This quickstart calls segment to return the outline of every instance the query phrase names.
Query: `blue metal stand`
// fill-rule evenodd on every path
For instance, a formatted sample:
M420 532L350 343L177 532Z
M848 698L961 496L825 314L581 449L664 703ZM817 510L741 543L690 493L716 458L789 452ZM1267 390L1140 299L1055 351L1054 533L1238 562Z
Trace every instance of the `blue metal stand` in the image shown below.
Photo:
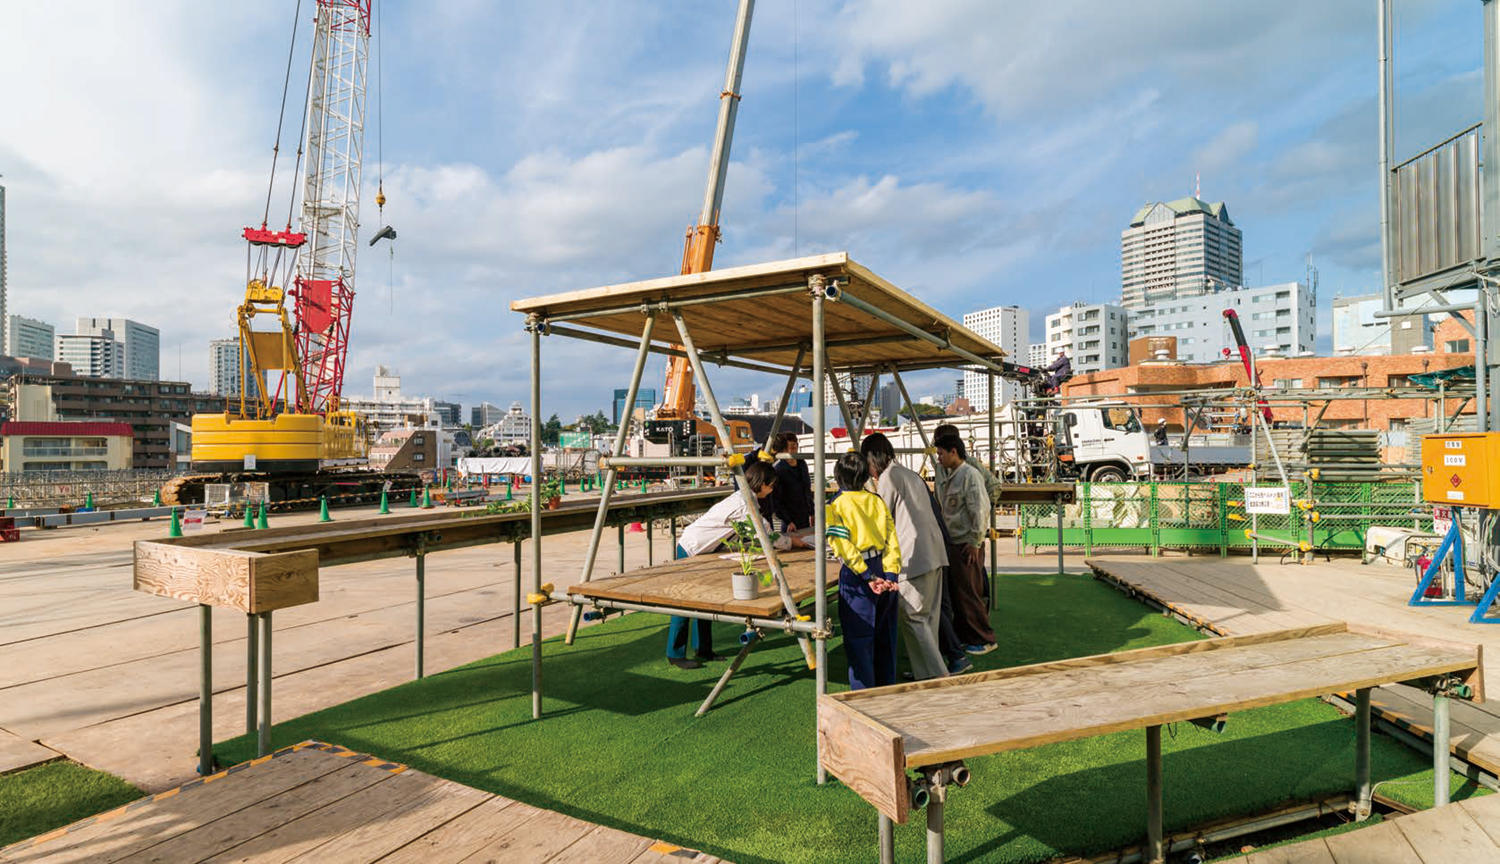
M1459 518L1453 518L1448 531L1409 601L1409 606L1445 606L1468 605L1465 595L1465 576L1463 546ZM1454 570L1454 599L1432 599L1425 596L1428 589L1441 570L1443 563L1451 552Z
M1455 518L1434 557L1417 586L1409 602L1409 606L1446 606L1469 605L1466 595L1466 574L1464 566L1464 551L1459 519ZM1431 599L1423 596L1439 573L1445 560L1450 555L1452 556L1454 577L1454 599ZM1500 623L1500 616L1491 617L1486 613L1500 597L1500 575L1496 575L1479 601L1469 619L1469 623Z

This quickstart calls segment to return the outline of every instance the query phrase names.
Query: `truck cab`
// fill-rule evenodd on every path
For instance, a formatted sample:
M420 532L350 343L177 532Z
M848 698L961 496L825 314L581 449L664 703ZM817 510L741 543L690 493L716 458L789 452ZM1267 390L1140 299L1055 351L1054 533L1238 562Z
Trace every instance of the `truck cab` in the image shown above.
M1075 403L1058 409L1068 439L1065 452L1058 457L1064 462L1072 462L1077 478L1095 482L1115 482L1149 477L1151 472L1151 442L1134 407L1122 402Z

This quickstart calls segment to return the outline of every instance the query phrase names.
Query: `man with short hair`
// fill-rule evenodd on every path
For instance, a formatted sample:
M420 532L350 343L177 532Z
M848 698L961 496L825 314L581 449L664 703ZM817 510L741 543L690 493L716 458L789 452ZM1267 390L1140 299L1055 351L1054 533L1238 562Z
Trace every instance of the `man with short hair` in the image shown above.
M953 591L953 624L966 652L975 655L987 654L997 647L985 600L986 579L982 561L982 543L991 504L982 478L974 467L966 463L968 454L961 438L953 434L938 436L935 445L940 464L948 476L939 491L940 502L951 545L948 549L950 576L949 586Z
M893 446L884 434L876 432L865 437L861 445L876 492L891 509L904 566L899 579L899 630L916 680L945 677L949 670L939 645L939 625L943 588L943 567L949 563L941 526L930 505L928 488L920 476L896 461Z

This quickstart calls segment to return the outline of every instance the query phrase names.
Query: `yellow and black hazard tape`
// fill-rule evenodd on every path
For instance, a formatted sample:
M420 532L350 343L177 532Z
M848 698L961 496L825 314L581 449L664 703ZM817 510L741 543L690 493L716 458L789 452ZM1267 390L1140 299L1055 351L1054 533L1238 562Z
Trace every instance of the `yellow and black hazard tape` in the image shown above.
M216 782L229 776L300 750L317 750L396 774L408 770L408 766L332 744L315 740L307 740L221 770L213 774L196 778L173 788L137 799L119 807L1 848L0 855L26 849L61 837L86 827L111 821L149 805L181 794L194 788Z

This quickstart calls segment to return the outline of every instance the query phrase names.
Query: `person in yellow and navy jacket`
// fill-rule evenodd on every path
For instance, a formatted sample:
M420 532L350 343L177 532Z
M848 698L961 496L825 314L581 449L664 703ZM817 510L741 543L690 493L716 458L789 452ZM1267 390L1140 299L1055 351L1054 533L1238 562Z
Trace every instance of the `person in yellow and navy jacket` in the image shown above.
M851 690L896 683L896 645L901 559L894 519L885 501L877 495L863 490L869 478L866 460L857 450L842 454L833 470L840 493L826 508L825 531L829 546L843 563L839 578L839 618L849 670L849 683Z

